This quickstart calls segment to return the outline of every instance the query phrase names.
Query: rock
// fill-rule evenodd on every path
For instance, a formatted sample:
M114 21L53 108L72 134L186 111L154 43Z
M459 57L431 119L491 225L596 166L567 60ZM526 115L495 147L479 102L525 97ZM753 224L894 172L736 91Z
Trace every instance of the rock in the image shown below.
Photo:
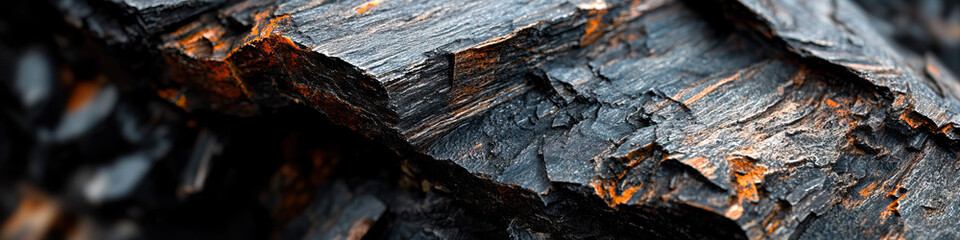
M490 237L526 239L555 238L620 238L638 236L657 238L952 238L959 227L951 190L957 188L960 85L941 57L914 50L873 16L884 7L857 5L854 1L744 0L703 1L427 1L405 2L388 0L304 1L249 0L229 1L112 1L105 5L70 0L57 3L67 21L112 49L133 49L135 53L163 60L150 66L163 74L146 80L160 98L196 117L214 111L213 137L182 129L189 140L170 141L173 156L189 156L185 162L164 159L168 154L157 153L158 163L172 165L181 202L223 192L245 194L236 183L265 184L271 172L274 188L265 195L273 204L281 238L355 238L367 237L424 238ZM312 123L256 122L280 110L301 107L389 149L384 176L335 174L333 169L365 169L326 154L327 148L304 150L298 137L278 137L286 132L309 132ZM36 149L57 149L93 130L90 123L109 117L120 98L106 93L90 117L78 118L68 113L62 126L51 134L58 144ZM937 37L936 48L952 42L941 31L951 19L921 17L928 26L920 38ZM250 209L242 220L224 224L243 227L263 221ZM124 126L117 136L135 143L140 135ZM254 125L277 130L229 129ZM171 119L170 131L184 128ZM293 142L280 150L278 139Z

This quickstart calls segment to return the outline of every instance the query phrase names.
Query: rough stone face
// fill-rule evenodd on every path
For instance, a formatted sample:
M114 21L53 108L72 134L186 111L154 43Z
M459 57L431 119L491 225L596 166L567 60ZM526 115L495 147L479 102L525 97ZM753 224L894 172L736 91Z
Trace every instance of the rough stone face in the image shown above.
M429 188L449 193L510 225L500 230L515 238L619 237L644 234L655 237L810 238L957 238L960 221L957 198L960 83L935 55L913 53L896 44L852 1L751 0L681 1L321 1L116 1L128 12L86 17L85 13L67 9L67 18L88 24L104 17L135 16L143 31L131 35L122 21L100 30L92 24L81 25L92 32L127 31L123 34L99 34L104 40L147 49L163 58L169 73L154 83L160 96L187 110L209 110L248 117L292 104L313 108L334 122L387 145L418 167L407 174L424 180ZM337 228L318 230L315 236L337 236L381 222L388 205L364 194L350 195L342 184L322 190L345 198L313 203L289 228L296 236L318 226L306 219L318 215L337 220ZM332 213L332 205L358 206L361 210ZM109 6L65 4L103 11ZM437 230L437 237L454 236Z

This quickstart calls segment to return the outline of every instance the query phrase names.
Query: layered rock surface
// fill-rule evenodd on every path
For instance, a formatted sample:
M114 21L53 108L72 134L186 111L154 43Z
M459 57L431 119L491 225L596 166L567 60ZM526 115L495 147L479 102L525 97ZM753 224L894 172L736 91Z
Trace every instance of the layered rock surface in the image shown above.
M697 2L659 1L272 1L200 1L180 0L145 5L134 1L114 1L124 12L105 5L65 1L66 16L107 40L162 56L169 73L154 83L160 96L189 111L209 110L247 117L296 103L316 110L334 122L387 145L420 167L409 172L432 182L431 187L460 197L510 224L507 230L515 238L614 236L642 233L658 237L736 237L741 238L906 237L953 238L957 233L957 152L960 84L935 56L910 53L879 32L862 10L851 1L750 0ZM72 9L92 9L113 14L118 18L86 17Z

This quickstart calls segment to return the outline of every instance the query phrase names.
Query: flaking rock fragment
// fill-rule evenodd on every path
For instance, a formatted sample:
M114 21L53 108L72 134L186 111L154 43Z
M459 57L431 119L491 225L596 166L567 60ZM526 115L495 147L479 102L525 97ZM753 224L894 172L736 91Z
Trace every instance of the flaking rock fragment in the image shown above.
M162 0L158 1L144 0L102 0L100 1L56 1L54 5L62 11L67 22L77 27L84 27L97 36L103 38L109 42L126 44L165 31L174 26L222 4L227 0Z
M203 190L204 185L212 167L213 159L217 155L222 151L222 144L216 135L205 129L200 131L195 142L192 154L189 156L188 161L183 173L178 190L178 195L184 197Z
M8 92L6 99L10 101L11 107L16 106L13 111L22 112L22 117L9 119L11 125L22 125L27 128L55 124L60 112L57 100L61 98L62 90L54 73L59 71L48 49L37 46L31 46L18 54L9 67L11 80L5 83L5 88Z
M52 143L62 143L75 140L82 135L91 131L100 124L103 124L106 119L113 111L119 99L119 91L112 85L95 82L79 82L70 96L69 101L66 107L66 111L59 123L52 131L49 136L43 136L37 137L43 141L47 139Z
M11 87L12 93L18 97L19 102L24 109L39 108L44 101L52 98L55 93L57 83L55 77L51 75L56 72L49 56L44 50L36 48L30 48L22 53L16 65L14 75L13 86Z
M345 183L338 181L316 192L315 201L303 211L301 215L293 220L284 227L283 239L361 239L382 216L387 209L386 205L371 195L354 195Z
M83 189L83 194L88 202L95 204L99 204L107 201L116 200L127 196L140 183L153 164L153 160L143 152L138 152L130 155L121 156L112 163L108 165L97 168Z

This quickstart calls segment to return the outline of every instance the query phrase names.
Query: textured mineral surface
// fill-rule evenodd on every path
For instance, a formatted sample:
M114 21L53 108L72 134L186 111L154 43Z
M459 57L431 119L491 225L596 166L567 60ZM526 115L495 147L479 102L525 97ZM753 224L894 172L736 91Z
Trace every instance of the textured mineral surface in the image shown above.
M57 226L74 226L67 236L172 237L188 234L228 239L244 235L287 239L630 238L840 239L857 238L960 238L960 82L952 72L960 69L960 6L949 1L753 0L532 0L517 1L287 0L63 0L50 4L50 12L62 14L53 28L72 37L51 45L83 40L95 48L59 56L42 51L14 51L25 43L9 41L1 53L20 64L2 90L7 91L0 165L13 174L3 182L10 198L1 235L27 238L42 237ZM77 56L98 56L93 73L73 74L86 66ZM209 208L200 212L214 217L192 219L191 211ZM224 234L212 229L243 229Z

